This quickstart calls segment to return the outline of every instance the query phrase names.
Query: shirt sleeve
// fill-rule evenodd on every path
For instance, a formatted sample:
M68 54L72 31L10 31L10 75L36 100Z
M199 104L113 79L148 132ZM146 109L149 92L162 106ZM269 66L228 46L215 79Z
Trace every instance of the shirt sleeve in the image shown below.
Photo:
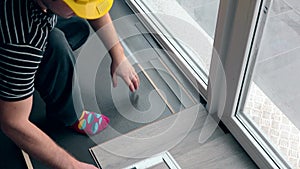
M33 94L34 90L34 80L35 74L41 61L43 53L40 49L33 47L29 45L9 44L1 44L0 47L0 99L7 101L17 101L22 100L29 97Z

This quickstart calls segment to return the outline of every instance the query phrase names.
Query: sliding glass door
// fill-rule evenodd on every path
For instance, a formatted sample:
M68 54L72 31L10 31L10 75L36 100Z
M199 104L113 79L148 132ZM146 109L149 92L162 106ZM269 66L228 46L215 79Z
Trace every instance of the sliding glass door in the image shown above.
M211 77L211 83L219 82L225 75L226 91L226 96L220 100L209 100L211 110L218 112L219 116L227 127L260 168L299 168L299 132L296 126L299 122L295 111L297 111L295 102L298 96L297 81L296 75L298 62L297 51L300 44L295 42L299 37L299 19L298 12L292 9L293 7L284 1L276 0L259 0L255 1L222 1L220 5L220 13L218 23L223 23L217 25L215 45L216 51L221 61L221 65L217 62L212 62L212 67L211 71L216 68L221 67L225 72ZM211 95L216 97L220 92L216 90L211 90ZM217 106L224 101L224 107Z
M293 168L300 168L300 127L299 106L300 94L298 73L300 69L300 59L299 55L300 49L300 37L299 33L300 29L300 9L299 11L300 1L283 1L275 0L270 8L270 14L265 26L258 52L255 61L253 59L253 69L251 77L245 82L248 86L241 98L241 102L238 108L237 115L244 123L251 126L255 137L260 137L265 141L261 143L269 153L269 155L275 157L280 156Z
M136 13L141 14L140 18L150 31L154 33L156 39L170 54L172 58L186 75L190 78L207 102L206 108L209 114L221 120L260 168L299 168L299 151L300 133L298 129L300 125L297 114L299 97L298 82L296 73L299 66L298 60L300 39L299 32L300 22L299 18L300 8L300 2L292 0L220 0L126 0Z

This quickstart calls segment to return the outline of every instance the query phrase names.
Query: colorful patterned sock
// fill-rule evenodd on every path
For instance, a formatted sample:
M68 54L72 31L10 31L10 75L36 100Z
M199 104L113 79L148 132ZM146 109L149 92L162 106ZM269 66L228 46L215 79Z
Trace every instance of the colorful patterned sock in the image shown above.
M108 124L110 120L109 119L109 118L102 114L94 113L96 112L83 111L82 115L81 116L71 127L73 129L78 132L82 134L93 135L94 135L100 132L107 127Z

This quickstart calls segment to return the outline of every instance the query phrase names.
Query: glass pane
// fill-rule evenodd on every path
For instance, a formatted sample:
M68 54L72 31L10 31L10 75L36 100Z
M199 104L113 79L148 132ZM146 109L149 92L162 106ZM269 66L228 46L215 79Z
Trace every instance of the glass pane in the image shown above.
M299 130L300 124L300 102L300 77L299 79L300 64L300 1L296 0L274 0L272 6L270 14L264 31L258 56L256 60L254 73L250 85L247 98L241 114L249 120L274 148L279 153L284 157L293 168L300 168L300 134Z
M219 0L134 0L139 4L146 7L155 17L166 31L159 32L164 34L166 32L168 33L167 40L169 42L177 49L180 54L181 60L190 67L192 71L197 74L204 83L207 84L210 64L213 46L213 41L215 30L216 23L219 4ZM162 17L162 15L167 16L171 17Z

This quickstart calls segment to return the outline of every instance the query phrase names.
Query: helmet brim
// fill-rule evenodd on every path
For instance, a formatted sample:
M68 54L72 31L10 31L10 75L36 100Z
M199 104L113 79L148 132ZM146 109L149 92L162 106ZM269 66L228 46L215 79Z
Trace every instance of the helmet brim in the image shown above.
M73 11L76 15L82 18L89 19L97 19L103 16L108 13L111 8L113 4L113 0L91 0L86 3L80 3L76 2L73 0L64 0L64 1Z

